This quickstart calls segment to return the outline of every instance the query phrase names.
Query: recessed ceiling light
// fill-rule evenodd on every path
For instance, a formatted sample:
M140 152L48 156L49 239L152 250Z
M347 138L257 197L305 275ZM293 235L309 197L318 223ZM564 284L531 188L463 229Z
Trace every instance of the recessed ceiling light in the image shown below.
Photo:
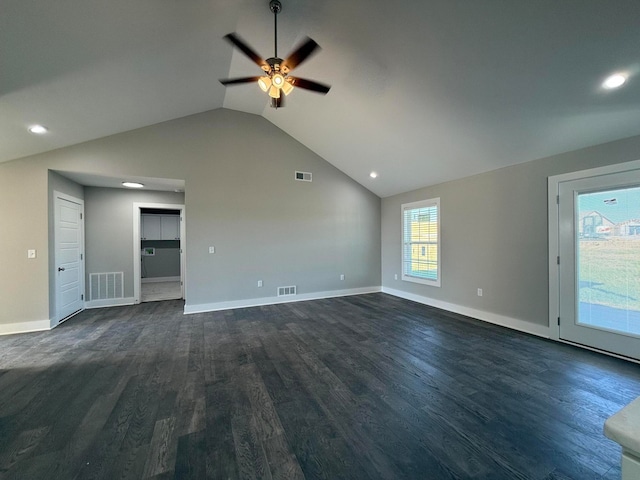
M603 82L602 86L606 89L613 89L621 87L625 83L627 79L626 75L618 73L610 76Z
M378 177L378 173L374 171L373 170L370 174L371 179L372 178L376 178Z
M28 131L34 134L44 134L48 132L47 128L41 125L37 124L33 125L31 125L28 129Z
M144 186L143 184L136 182L122 182L122 184L124 187L131 188L143 188Z

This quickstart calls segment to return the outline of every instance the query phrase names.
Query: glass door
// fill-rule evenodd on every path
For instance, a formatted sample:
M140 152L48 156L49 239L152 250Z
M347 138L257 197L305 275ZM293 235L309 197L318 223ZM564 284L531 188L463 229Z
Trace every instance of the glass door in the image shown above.
M559 334L562 339L634 358L640 360L640 172L632 171L567 181L559 183L559 239L560 325Z

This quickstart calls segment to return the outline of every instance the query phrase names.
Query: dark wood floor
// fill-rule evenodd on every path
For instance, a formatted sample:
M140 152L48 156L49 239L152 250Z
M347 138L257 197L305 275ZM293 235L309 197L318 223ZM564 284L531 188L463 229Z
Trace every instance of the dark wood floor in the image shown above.
M85 311L50 332L0 337L0 477L27 479L211 478L494 479L620 479L619 447L601 434L604 420L640 394L640 366L487 324L382 294L367 295L185 316L180 301L148 303L137 306Z

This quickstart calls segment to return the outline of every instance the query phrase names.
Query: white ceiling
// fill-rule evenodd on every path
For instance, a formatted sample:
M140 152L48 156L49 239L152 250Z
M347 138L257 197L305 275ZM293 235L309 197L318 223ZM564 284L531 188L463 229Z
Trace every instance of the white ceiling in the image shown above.
M280 57L286 55L306 34L318 42L324 49L295 71L295 75L333 85L326 97L296 88L284 109L269 109L266 96L254 84L223 88L218 78L257 75L260 69L221 38L229 32L237 32L265 58L273 55L273 17L265 0L111 0L102 3L83 0L3 0L0 21L0 161L5 161L220 107L261 115L381 197L579 148L640 134L640 27L640 0L406 0L399 3L379 0L283 0L283 11L278 17ZM631 75L626 88L605 92L599 84L611 72L624 71ZM51 133L36 137L25 130L32 123L46 124ZM380 174L375 181L368 176L372 169Z

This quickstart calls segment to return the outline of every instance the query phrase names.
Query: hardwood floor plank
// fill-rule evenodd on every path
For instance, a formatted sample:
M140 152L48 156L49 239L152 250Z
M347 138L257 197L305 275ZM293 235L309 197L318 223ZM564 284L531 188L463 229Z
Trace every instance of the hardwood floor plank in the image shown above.
M176 420L173 416L160 419L156 422L150 444L149 452L146 459L143 477L146 478L156 476L160 474L169 473L174 471L178 438L175 434L175 428Z
M263 443L260 437L260 429L256 420L252 415L246 415L244 416L236 416L231 419L233 439L238 468L239 477L245 479L272 479L271 472L264 449Z
M179 479L190 478L194 479L201 478L206 478L206 453L207 447L205 433L201 431L182 436L178 440L174 478Z
M34 450L46 435L49 430L49 425L34 429L21 432L15 440L4 449L0 458L0 474L8 472L10 470L33 450Z
M301 468L298 460L288 443L284 434L271 437L263 442L265 452L271 475L274 480L304 480L305 476Z
M118 455L120 448L127 433L133 415L136 410L136 400L143 385L143 379L137 375L130 378L118 401L103 428L89 449L87 457L86 464L82 466L77 478L107 478L112 469L116 467L114 460Z

